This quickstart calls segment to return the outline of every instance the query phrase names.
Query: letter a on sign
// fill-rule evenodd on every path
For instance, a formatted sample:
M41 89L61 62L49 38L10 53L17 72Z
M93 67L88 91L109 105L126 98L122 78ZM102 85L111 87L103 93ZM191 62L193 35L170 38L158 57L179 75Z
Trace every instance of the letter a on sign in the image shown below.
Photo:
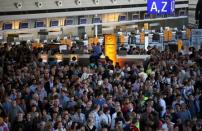
M153 2L151 8L150 12L152 12L154 9L156 13L158 11L157 7L156 2Z

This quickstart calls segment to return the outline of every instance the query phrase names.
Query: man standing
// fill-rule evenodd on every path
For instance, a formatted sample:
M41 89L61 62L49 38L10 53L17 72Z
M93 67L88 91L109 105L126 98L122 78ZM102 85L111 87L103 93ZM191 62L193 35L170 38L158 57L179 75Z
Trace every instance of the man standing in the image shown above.
M199 27L197 28L202 29L202 7L201 9L202 5L202 0L198 0L198 3L197 3L195 15L196 23L199 24Z

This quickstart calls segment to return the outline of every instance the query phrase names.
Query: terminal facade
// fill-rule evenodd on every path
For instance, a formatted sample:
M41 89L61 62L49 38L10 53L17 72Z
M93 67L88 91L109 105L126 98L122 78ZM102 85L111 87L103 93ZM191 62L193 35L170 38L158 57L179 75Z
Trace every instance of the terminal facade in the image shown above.
M170 15L149 15L146 13L147 9L147 0L42 0L33 1L21 0L12 0L6 1L0 0L1 3L0 8L0 34L2 39L6 38L8 34L17 33L30 33L32 38L33 39L37 39L39 30L46 30L51 31L62 32L62 34L70 34L74 36L80 36L83 32L87 33L89 37L94 37L96 29L96 35L116 33L116 31L130 31L136 28L141 28L145 23L149 23L150 27L159 29L160 26L169 26L173 27L178 26L187 25L188 19L188 0L175 0L175 12Z

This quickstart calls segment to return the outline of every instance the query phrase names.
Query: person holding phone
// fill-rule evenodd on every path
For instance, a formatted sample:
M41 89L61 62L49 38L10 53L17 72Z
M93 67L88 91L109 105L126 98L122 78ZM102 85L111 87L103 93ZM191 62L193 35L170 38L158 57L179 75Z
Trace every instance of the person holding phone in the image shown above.
M196 24L198 24L198 28L201 29L202 29L202 7L201 9L202 5L202 0L198 0L198 2L196 6L195 16Z

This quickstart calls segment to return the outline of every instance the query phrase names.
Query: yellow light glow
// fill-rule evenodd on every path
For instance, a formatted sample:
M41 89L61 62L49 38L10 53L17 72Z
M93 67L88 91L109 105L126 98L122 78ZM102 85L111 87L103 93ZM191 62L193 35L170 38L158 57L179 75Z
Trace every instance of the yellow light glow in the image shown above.
M65 18L60 18L59 21L59 26L64 26L64 24Z
M114 35L105 35L105 56L108 56L111 61L112 59L114 66L117 60L116 44L116 36Z
M181 50L183 46L183 42L180 38L177 42L178 47L178 51L182 51Z
M144 23L144 30L148 30L149 28L149 24L148 23Z
M164 41L168 41L169 38L168 37L169 34L167 30L165 30L164 33Z
M145 43L145 34L146 33L142 32L140 34L140 43L143 44Z
M12 29L19 29L19 27L20 21L12 21Z
M3 22L0 22L0 29L3 29Z
M74 56L76 58L75 62L79 61L78 60L78 55L70 55L70 60L71 62Z
M125 37L122 33L120 36L120 44L123 45L125 41Z
M43 62L47 62L48 60L48 55L46 54L41 54L40 58L41 58Z
M169 41L172 41L172 31L169 31L168 33L168 37Z
M121 14L117 13L109 13L111 14L106 14L102 15L102 19L103 23L109 22L113 22L118 21L119 15Z
M61 54L55 54L55 60L56 58L57 62L61 62L63 59L63 55Z
M186 29L186 35L187 39L190 39L191 37L191 29Z

